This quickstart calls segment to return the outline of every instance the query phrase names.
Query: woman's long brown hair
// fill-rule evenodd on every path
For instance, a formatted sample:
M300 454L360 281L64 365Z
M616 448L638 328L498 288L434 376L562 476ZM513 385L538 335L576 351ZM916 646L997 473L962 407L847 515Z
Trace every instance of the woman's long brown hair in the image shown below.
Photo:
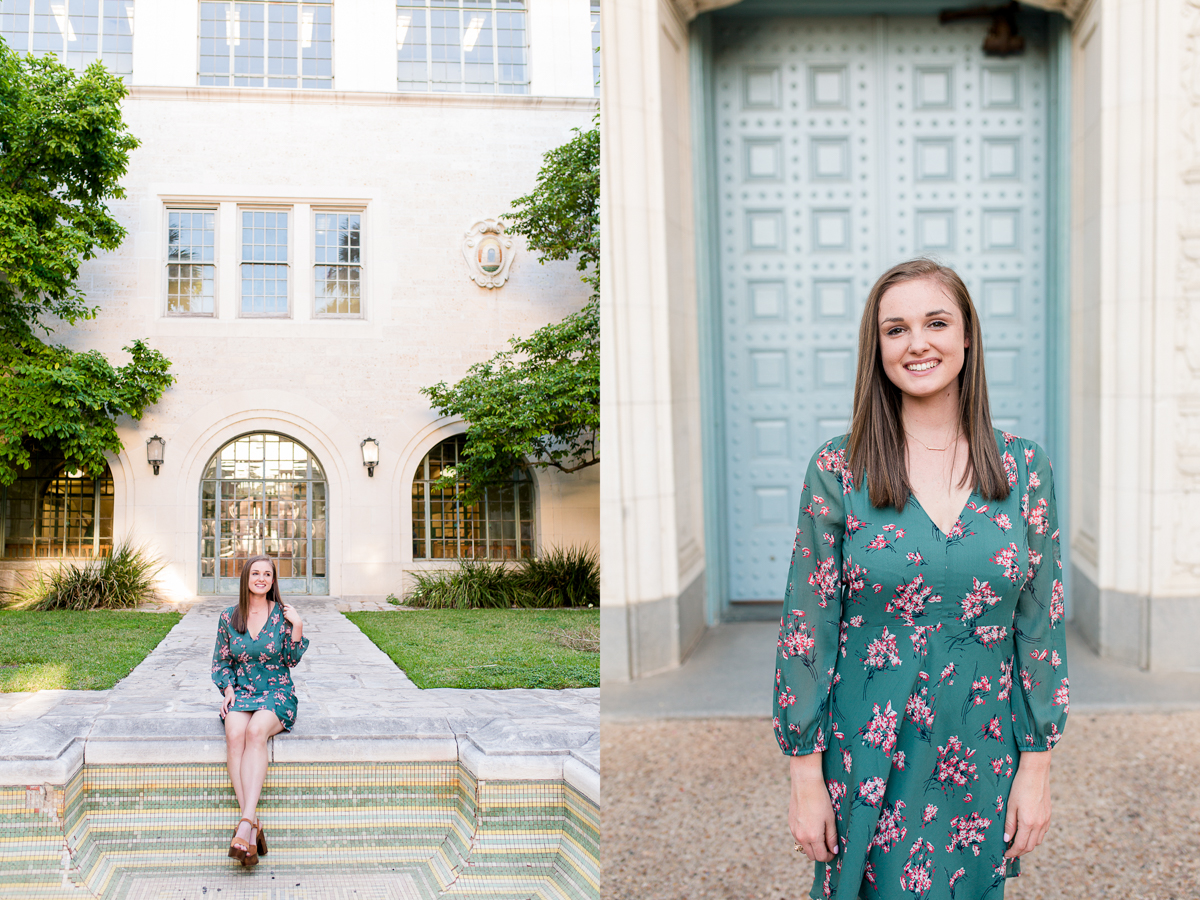
M265 561L270 563L273 577L271 586L267 594L267 600L282 604L281 593L279 588L277 568L274 559L265 555L256 555L245 560L241 570L239 594L239 602L231 618L231 625L239 634L245 634L247 629L250 593L249 588L249 580L251 568L255 563Z
M902 418L902 394L884 372L881 358L879 314L883 294L895 284L926 278L938 284L955 303L963 317L968 344L959 378L959 413L962 432L968 439L969 463L960 487L973 478L976 490L987 500L1007 499L1009 486L993 434L984 365L981 330L978 315L965 284L954 271L929 259L919 258L895 266L881 276L869 293L860 326L856 381L847 460L857 484L863 484L864 473L872 506L903 510L912 492L907 473L907 457Z

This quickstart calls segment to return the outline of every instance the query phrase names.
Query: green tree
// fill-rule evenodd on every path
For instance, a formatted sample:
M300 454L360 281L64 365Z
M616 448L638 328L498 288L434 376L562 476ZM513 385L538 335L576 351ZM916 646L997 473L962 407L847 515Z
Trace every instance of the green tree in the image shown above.
M119 105L128 90L98 62L79 77L52 57L19 57L0 40L0 483L10 483L28 466L33 446L62 453L67 462L98 476L105 467L105 453L121 450L115 419L122 414L137 418L173 383L166 357L137 340L126 348L132 361L116 368L98 351L78 352L45 341L57 325L95 318L97 312L77 285L79 266L99 251L116 249L126 232L107 207L107 201L125 196L119 181L138 142L125 128Z
M421 390L442 415L458 415L467 421L466 443L458 470L440 479L445 487L457 480L466 483L465 500L477 500L487 486L506 479L516 466L552 467L570 473L599 463L599 245L599 117L588 130L575 129L575 138L545 154L533 192L514 201L514 209L506 217L508 231L524 236L541 263L575 257L583 280L592 287L592 296L582 309L559 322L542 327L526 338L510 338L511 349L470 367L465 377L450 387L444 382Z

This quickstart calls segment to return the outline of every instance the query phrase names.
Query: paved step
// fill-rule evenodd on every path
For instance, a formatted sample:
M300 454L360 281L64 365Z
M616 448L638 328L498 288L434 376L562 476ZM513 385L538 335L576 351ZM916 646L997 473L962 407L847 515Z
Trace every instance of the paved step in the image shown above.
M563 779L597 802L599 798L599 689L560 690L419 690L337 607L337 598L291 598L304 620L310 647L293 673L300 707L295 730L271 740L271 759L278 762L367 761L462 761L478 779ZM49 691L0 695L0 784L65 784L81 764L141 764L225 761L224 732L218 713L220 697L209 675L218 618L229 598L207 598L196 603L152 653L128 676L107 692Z

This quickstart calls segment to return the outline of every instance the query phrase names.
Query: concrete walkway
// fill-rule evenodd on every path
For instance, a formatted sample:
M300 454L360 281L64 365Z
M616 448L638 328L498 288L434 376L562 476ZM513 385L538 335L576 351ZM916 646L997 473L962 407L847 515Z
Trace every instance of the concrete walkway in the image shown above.
M724 624L709 629L695 650L680 668L631 683L604 683L601 716L603 721L626 721L646 719L771 716L771 690L779 625L774 621ZM1141 712L1200 709L1200 673L1153 673L1097 656L1072 628L1066 634L1072 713L1128 710Z
M563 779L599 803L599 690L420 690L355 625L338 612L337 598L288 597L301 614L310 646L293 673L300 707L295 731L272 739L272 759L280 762L461 760L478 779ZM224 731L218 713L221 699L209 675L219 613L230 604L228 598L209 598L194 604L176 627L134 671L109 691L48 691L0 694L0 784L64 784L81 764L225 762Z

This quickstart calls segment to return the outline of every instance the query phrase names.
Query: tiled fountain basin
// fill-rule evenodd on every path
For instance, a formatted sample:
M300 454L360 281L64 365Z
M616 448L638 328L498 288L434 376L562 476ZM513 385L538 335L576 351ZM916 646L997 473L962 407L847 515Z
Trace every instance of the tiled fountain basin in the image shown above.
M64 784L0 788L0 897L27 900L92 897L116 900L219 900L352 897L356 900L487 897L499 900L595 900L598 896L598 807L594 800L563 780L478 780L462 762L272 763L259 809L270 850L256 869L246 870L225 855L239 814L225 767L217 763L84 765Z

